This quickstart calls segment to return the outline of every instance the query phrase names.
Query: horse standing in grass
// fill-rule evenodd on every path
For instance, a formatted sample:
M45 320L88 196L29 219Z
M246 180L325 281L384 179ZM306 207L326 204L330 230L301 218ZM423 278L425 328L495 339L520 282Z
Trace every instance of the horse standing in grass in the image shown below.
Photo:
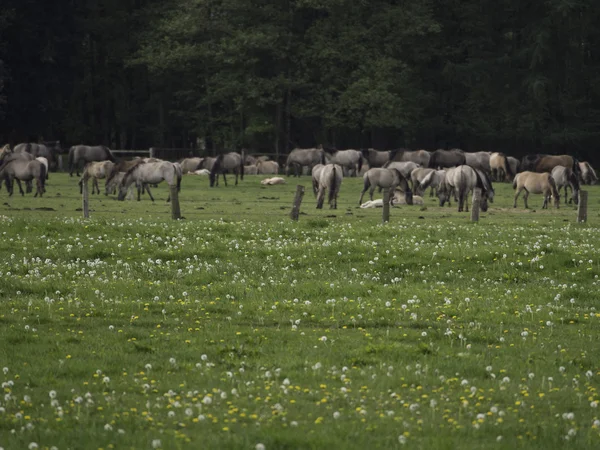
M400 162L396 161L390 161L384 165L384 168L397 169L401 173L403 177L412 182L411 175L412 171L420 167L417 163L410 161L404 161ZM415 188L413 183L413 193Z
M73 170L76 169L77 176L79 176L79 165L80 161L83 161L84 165L90 162L109 160L116 163L117 161L108 147L104 146L92 146L78 145L76 146L72 146L69 151L69 170L70 176L73 176Z
M447 150L439 149L431 153L429 163L429 168L439 169L440 168L450 168L455 167L466 164L466 159L464 150L457 149Z
M312 176L312 185L313 191L315 198L317 195L319 186L320 176L322 169L326 166L323 164L316 164L312 169L311 178Z
M389 189L390 195L390 204L392 204L395 190L398 186L404 191L406 203L410 205L412 204L412 192L407 181L397 169L376 168L372 168L364 174L363 179L364 184L359 201L359 205L361 205L364 194L370 187L369 197L370 195L370 200L373 200L373 195L376 188L379 187L385 189Z
M411 172L411 180L413 184L413 191L416 195L423 196L427 188L431 187L430 197L434 197L434 190L437 190L444 179L447 171L441 170L437 170L429 168L417 168Z
M585 162L579 162L579 164L581 175L580 174L582 184L592 185L597 183L598 178L594 169L588 162L584 161Z
M471 166L472 168L480 170L486 173L490 173L491 171L490 163L491 155L489 152L482 151L478 152L465 152L465 164Z
M368 164L370 168L380 168L384 166L391 158L391 151L379 151L372 148L367 149L360 149L364 159Z
M45 144L31 143L22 143L14 146L14 153L27 153L31 154L35 158L40 157L44 157L53 168L56 164L56 154L59 149L55 147L49 147Z
M96 193L99 194L100 192L98 183L98 179L104 179L108 180L108 176L110 175L115 164L111 161L102 161L98 162L91 162L84 167L83 174L79 182L80 190L80 195L83 191L83 184L88 182L91 177L92 180L92 194ZM105 190L105 196L109 193ZM106 184L108 184L107 180Z
M563 166L557 166L552 170L551 175L555 183L557 190L560 196L560 191L564 186L565 198L565 204L572 203L578 204L580 186L578 178L572 171L571 169ZM568 200L568 188L571 188L572 194L572 198Z
M30 182L35 179L36 181L37 189L34 197L38 196L42 197L45 191L46 169L45 165L36 159L29 161L22 159L14 159L5 163L0 172L0 176L5 179L6 187L9 192L9 196L13 196L13 184L14 180L17 180L21 195L25 195L24 194L20 181Z
M180 161L181 169L182 167L182 172L185 174L196 171L198 167L202 161L202 158L196 157L192 157L194 158L185 158Z
M337 164L343 168L344 172L348 174L348 176L358 176L358 174L362 168L363 162L363 157L361 152L357 150L351 149L346 150L342 150L336 151L332 154L330 162L333 164Z
M321 148L311 148L305 149L295 148L289 154L286 161L286 175L290 176L290 171L293 167L295 176L300 176L304 167L311 169L318 164L326 164L326 158L324 150Z
M397 149L391 151L390 161L405 162L413 162L423 167L429 167L429 164L431 156L430 152L423 150L418 150L412 151L405 149Z
M525 171L516 175L513 181L513 189L516 189L513 207L517 208L517 201L519 194L525 190L524 201L525 208L528 208L527 200L530 193L544 195L543 209L548 207L549 198L553 197L554 199L555 208L559 208L560 196L556 187L556 185L550 173L540 173Z
M487 201L491 193L488 186L482 179L481 175L474 169L467 165L462 165L455 168L448 170L445 177L438 190L438 196L441 206L450 200L452 192L456 193L458 200L458 212L469 211L468 204L468 193L479 187L482 191L480 203L480 207L483 212L487 211L488 207Z
M244 175L244 156L236 152L230 152L225 154L221 154L217 156L214 162L209 176L210 182L210 187L218 186L218 175L222 173L225 185L227 187L226 172L230 170L235 174L235 185L238 185L238 174L243 181Z
M541 173L546 172L551 173L552 169L557 166L562 166L571 168L573 172L578 176L580 175L580 168L577 160L569 155L557 155L535 154L527 155L521 160L521 170Z
M337 209L337 199L343 178L343 171L342 167L336 164L326 164L319 172L319 178L317 198L317 209L322 209L325 197L326 191L329 190L328 201L331 209ZM313 175L313 181L314 179L314 173Z
M180 191L181 179L181 171L175 164L165 161L147 163L143 162L135 166L126 173L120 185L119 190L118 200L123 201L130 186L134 183L136 184L139 202L141 199L141 194L144 187L153 202L154 199L148 186L150 184L157 184L165 180L169 186L177 186L177 191ZM170 202L170 194L167 201Z
M492 178L496 181L502 181L505 179L512 179L516 171L514 171L510 164L508 159L504 153L499 152L491 153L489 162ZM515 161L519 161L515 159Z

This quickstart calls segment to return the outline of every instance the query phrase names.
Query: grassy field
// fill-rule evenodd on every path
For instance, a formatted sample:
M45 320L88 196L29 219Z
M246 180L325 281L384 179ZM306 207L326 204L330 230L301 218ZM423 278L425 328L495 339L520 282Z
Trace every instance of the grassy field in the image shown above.
M421 448L428 449L599 448L600 312L597 308L599 263L600 187L589 187L588 223L576 224L576 210L570 206L541 211L541 197L530 196L531 210L512 209L512 186L498 183L496 201L475 225L467 215L425 198L425 205L392 208L390 224L381 225L381 210L358 209L361 180L344 179L338 210L316 210L307 176L282 186L260 186L260 177L246 177L240 185L210 189L206 178L185 176L180 197L183 221L171 221L165 186L152 191L158 201L120 201L101 195L90 198L91 220L83 221L76 179L52 173L44 199L1 194L0 300L0 448L309 449ZM299 222L288 220L296 183L307 186Z

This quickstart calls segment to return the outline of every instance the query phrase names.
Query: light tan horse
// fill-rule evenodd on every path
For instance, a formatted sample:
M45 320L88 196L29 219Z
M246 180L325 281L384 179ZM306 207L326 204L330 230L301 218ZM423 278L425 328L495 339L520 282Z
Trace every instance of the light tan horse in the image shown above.
M278 174L279 170L279 164L275 161L271 161L261 160L259 159L256 165L257 166L258 174Z
M316 164L312 169L312 184L314 196L316 197L318 192L320 177L321 172L325 166L324 164Z
M544 200L542 208L547 208L551 195L554 199L555 208L559 208L560 197L553 178L550 173L540 173L525 171L516 175L513 181L513 187L516 191L514 198L514 203L513 207L517 208L517 200L520 193L524 190L525 192L524 197L523 195L525 208L529 208L527 201L529 193L544 195Z
M92 194L96 193L99 194L100 192L98 184L98 179L106 179L108 185L108 178L112 171L115 165L112 161L108 160L107 161L93 162L87 164L84 168L82 176L79 182L80 190L80 195L83 190L83 184L88 182L91 177L92 180ZM108 195L107 190L104 195Z
M195 157L191 157L193 158L186 158L180 161L180 163L182 170L182 174L186 174L190 172L194 172L199 169L199 167L203 159L204 158Z
M496 181L510 180L514 177L515 171L514 173L505 154L500 152L495 152L490 155L489 163L491 171L492 178Z
M317 198L317 209L322 209L326 192L327 190L329 191L328 200L331 209L337 209L337 199L343 178L343 168L337 164L326 164L319 172L319 178ZM314 172L313 174L313 180L314 178Z

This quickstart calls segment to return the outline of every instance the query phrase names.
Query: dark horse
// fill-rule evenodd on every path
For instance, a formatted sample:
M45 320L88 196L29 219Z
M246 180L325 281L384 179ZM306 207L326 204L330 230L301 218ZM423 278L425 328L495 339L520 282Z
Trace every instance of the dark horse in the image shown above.
M364 147L361 151L363 157L368 163L370 168L380 168L384 166L387 162L391 160L392 152L390 151L379 151L372 148L364 149Z
M57 153L60 153L60 148L56 142L53 147L45 144L31 143L22 143L15 146L14 151L16 153L27 153L31 154L34 158L43 157L47 159L49 166L55 169L57 164Z
M455 167L466 164L466 158L463 150L457 149L447 150L439 149L431 153L429 164L429 168L435 168L433 169L444 168L448 168Z
M113 162L118 162L115 158L108 147L104 146L92 146L78 145L70 148L69 153L69 170L70 176L73 176L73 170L76 169L78 177L80 175L79 170L79 162L83 160L83 166L89 162L109 160Z
M210 183L210 187L213 187L218 184L218 175L222 174L226 187L227 183L225 173L230 169L235 175L235 185L238 185L238 174L243 181L244 173L244 154L243 150L241 155L236 152L231 152L218 155L213 164L209 177Z
M571 169L576 176L580 175L581 171L577 160L569 155L559 155L537 154L531 154L523 157L521 163L520 171L528 171L540 173L547 172L551 173L555 166L563 166Z

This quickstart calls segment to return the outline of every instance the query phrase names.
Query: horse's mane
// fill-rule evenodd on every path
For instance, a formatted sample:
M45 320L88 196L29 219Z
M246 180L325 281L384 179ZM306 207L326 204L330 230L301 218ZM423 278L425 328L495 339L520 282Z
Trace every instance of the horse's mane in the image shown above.
M146 164L146 162L140 159L141 160L137 161L136 162L132 167L128 169L123 178L123 180L124 180L143 164Z

